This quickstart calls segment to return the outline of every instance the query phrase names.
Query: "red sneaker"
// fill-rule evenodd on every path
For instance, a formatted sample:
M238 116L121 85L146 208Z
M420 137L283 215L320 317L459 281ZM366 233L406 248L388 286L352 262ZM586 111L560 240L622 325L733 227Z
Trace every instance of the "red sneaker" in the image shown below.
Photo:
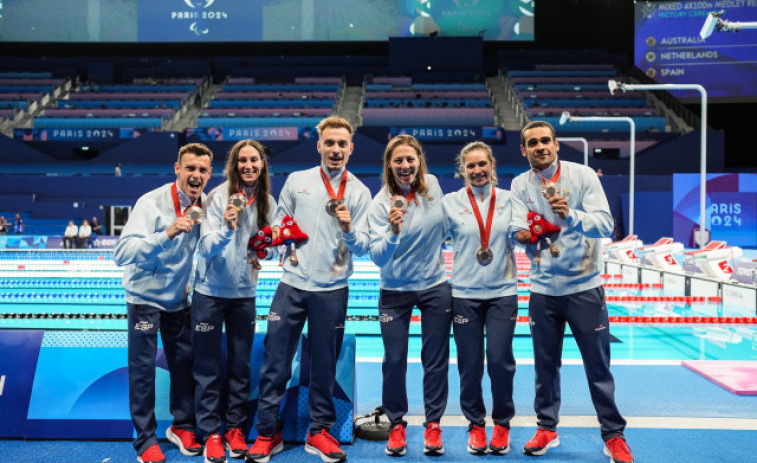
M340 447L338 441L334 438L323 428L321 431L315 434L309 432L306 442L305 449L308 453L319 456L323 462L330 463L335 463L345 461L348 457Z
M431 455L440 455L444 453L444 449L441 436L442 431L438 422L429 422L424 433L425 444L424 449L424 454Z
M534 456L540 456L545 454L547 450L558 446L560 442L557 432L548 430L544 428L538 428L534 436L525 445L523 453Z
M226 454L221 435L216 433L207 437L204 451L205 463L222 463L226 462Z
M137 457L137 460L141 463L165 463L166 461L165 457L157 443L146 449L142 454Z
M259 436L247 452L246 458L248 462L261 463L266 463L274 456L282 452L283 450L282 437L282 433L278 432L273 437Z
M499 425L495 425L492 439L489 444L489 448L492 454L497 455L504 455L510 452L510 445L509 428Z
M616 436L606 441L603 454L611 458L612 463L634 463L634 459L631 453L631 450L623 436Z
M225 433L224 438L229 454L232 458L237 458L239 459L244 458L247 452L247 445L244 434L241 429L236 427L230 429Z
M196 456L202 454L202 446L197 442L195 433L191 431L180 429L172 425L167 429L165 434L167 439L178 447L181 453L186 456Z
M475 425L470 428L467 449L468 452L475 455L482 455L486 453L487 444L487 440L486 431L484 426L477 426Z
M390 431L387 446L385 450L386 455L393 456L404 456L406 453L406 428L401 424L396 424Z

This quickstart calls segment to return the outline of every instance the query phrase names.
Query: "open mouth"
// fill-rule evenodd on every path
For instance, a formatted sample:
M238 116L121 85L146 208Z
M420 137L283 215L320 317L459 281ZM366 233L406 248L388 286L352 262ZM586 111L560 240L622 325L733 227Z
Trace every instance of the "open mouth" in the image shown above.
M409 183L414 178L415 172L397 172L397 178L403 183Z

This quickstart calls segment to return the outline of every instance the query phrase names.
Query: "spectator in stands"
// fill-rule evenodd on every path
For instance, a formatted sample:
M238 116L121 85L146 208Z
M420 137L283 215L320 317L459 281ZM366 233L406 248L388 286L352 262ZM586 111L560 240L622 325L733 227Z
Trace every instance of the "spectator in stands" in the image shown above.
M114 175L117 177L121 177L122 175L121 163L119 162L117 162L114 171Z
M81 226L79 226L78 235L78 248L82 249L89 247L91 238L92 231L87 219L83 219Z
M467 144L457 157L458 170L465 179L466 187L446 195L443 200L446 225L453 240L452 299L453 332L457 349L460 380L460 403L463 414L469 422L468 453L482 455L487 453L487 438L485 428L486 411L482 388L485 358L491 382L493 433L488 449L491 454L502 455L509 453L509 427L515 412L513 397L513 380L516 368L512 345L518 311L517 276L512 243L508 232L511 212L509 191L497 188L496 163L491 147L481 141Z
M512 211L511 230L518 242L526 247L526 253L531 259L529 315L535 362L535 406L538 428L533 438L525 444L524 451L530 455L541 455L560 444L556 430L560 403L560 369L565 325L569 326L581 353L592 399L605 443L604 453L615 463L634 462L623 434L626 423L615 404L613 375L610 370L610 339L608 315L600 273L602 262L601 239L612 235L613 221L606 197L596 173L584 165L558 160L559 144L553 127L545 121L533 121L525 126L521 135L521 153L529 161L531 169L515 178L511 184ZM562 229L552 240L560 254L542 253L540 264L536 262L537 246L532 244L527 217L530 210Z
M445 410L448 393L449 336L451 321L451 288L446 277L446 268L441 246L446 235L441 188L436 178L428 173L421 144L411 135L399 135L388 142L384 154L382 188L372 200L369 216L371 258L381 270L381 284L379 304L381 334L385 352L383 366L382 404L392 426L385 454L392 456L400 456L406 453L406 422L404 418L408 411L406 383L409 328L413 308L418 307L421 312L422 349L421 356L424 371L423 386L425 409L425 433L424 454L439 455L445 452L441 436L440 421Z
M200 228L192 217L196 215L196 207L201 207L204 195L202 191L211 175L213 154L206 146L198 143L181 146L175 166L176 181L144 194L137 202L115 248L113 261L124 268L123 283L126 294L128 321L128 361L130 413L137 434L133 444L141 462L157 463L166 461L156 438L155 393L157 335L160 331L170 379L170 409L173 416L173 424L166 432L166 437L178 446L184 455L199 455L203 448L195 440L194 383L192 372L192 354L188 283L191 275L196 244L200 237Z
M14 234L19 235L23 234L25 230L24 222L20 215L20 213L16 213L14 217L13 228L13 230Z
M96 236L100 236L105 235L105 233L104 226L100 224L96 216L93 216L90 224L92 231L92 233Z
M225 174L228 180L217 187L208 195L206 217L202 224L198 249L200 258L197 267L192 308L192 342L195 357L193 371L196 384L196 418L199 431L206 438L205 455L208 461L219 462L225 459L224 441L232 458L244 458L247 452L245 437L248 433L249 414L248 397L251 389L250 358L255 330L256 309L255 296L258 275L257 260L247 261L248 241L262 229L273 222L277 203L270 194L269 170L263 146L255 140L241 140L233 146L226 161ZM222 329L225 324L226 336L226 359L222 358ZM225 400L221 400L221 386L224 382L228 385ZM233 198L244 202L240 207L232 203ZM221 438L222 417L226 431ZM269 258L274 248L267 248ZM221 402L226 404L225 413L221 406Z
M0 235L7 235L9 228L11 224L6 220L4 216L0 216Z
M248 452L247 459L257 462L265 461L282 450L282 424L279 420L279 407L285 391L285 387L292 374L291 365L304 325L307 321L311 363L308 405L310 421L305 450L327 462L342 462L348 457L328 431L337 423L332 394L336 379L336 366L343 339L348 297L348 279L353 270L352 255L363 255L368 249L367 211L370 200L370 191L356 176L345 169L354 148L352 141L354 130L348 121L338 116L330 116L319 122L317 149L321 157L320 166L290 174L280 194L275 223L289 216L310 239L299 245L296 262L291 253L287 251L281 279L271 305L265 341L265 354L260 374L258 421L258 438ZM278 237L279 227L274 227L274 237Z
M78 237L78 227L75 225L73 220L69 221L64 233L63 243L65 249L71 249L76 248L76 241Z
M603 172L601 168L600 168L596 170L596 173L598 177L602 177L603 176Z

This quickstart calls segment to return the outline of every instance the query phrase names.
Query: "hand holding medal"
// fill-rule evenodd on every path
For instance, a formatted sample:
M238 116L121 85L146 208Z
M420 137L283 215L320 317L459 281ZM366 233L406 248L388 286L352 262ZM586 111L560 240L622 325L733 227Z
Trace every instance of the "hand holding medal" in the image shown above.
M558 183L561 171L561 165L558 160L558 165L556 173L552 178L548 180L544 177L540 175L542 183L542 194L548 201L553 212L557 214L563 219L567 217L569 212L568 208L567 199L561 193Z
M238 193L230 196L228 200L228 204L234 207L238 211L236 212L241 212L244 207L246 206L247 202L247 196L243 193Z
M184 214L184 216L192 220L193 224L196 225L202 223L205 217L203 209L200 206L194 205L188 207Z
M399 235L401 232L404 216L408 209L410 202L415 200L417 202L415 199L415 190L413 187L407 197L401 194L393 195L390 201L390 209L388 218L390 223L391 230L394 235Z
M223 219L225 220L228 229L233 231L237 229L238 225L238 210L233 204L229 203L224 211L223 215Z
M166 231L168 237L172 240L181 233L187 233L191 232L194 226L202 222L204 215L201 198L198 201L197 205L191 205L182 212L176 182L171 186L171 194L177 219L174 222Z

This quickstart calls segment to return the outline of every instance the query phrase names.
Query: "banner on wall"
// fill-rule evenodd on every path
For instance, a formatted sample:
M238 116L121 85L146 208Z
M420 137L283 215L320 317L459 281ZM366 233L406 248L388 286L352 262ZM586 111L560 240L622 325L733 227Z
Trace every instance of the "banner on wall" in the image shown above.
M138 137L150 130L146 128L105 128L87 127L85 128L18 128L13 130L13 137L15 140L28 141L112 141L131 139Z
M236 141L248 139L254 139L260 141L291 141L318 140L316 128L306 127L283 127L208 127L188 128L186 132L187 136L195 135L201 141Z
M705 225L711 240L725 241L730 245L745 247L757 247L757 194L757 174L732 174L707 174L706 192ZM700 174L673 174L673 225L674 239L683 243L688 247L698 247L694 239L700 223Z
M506 140L505 131L502 127L459 127L390 127L390 138L402 134L411 135L422 142L456 142L465 143L480 140L490 144L504 144Z

